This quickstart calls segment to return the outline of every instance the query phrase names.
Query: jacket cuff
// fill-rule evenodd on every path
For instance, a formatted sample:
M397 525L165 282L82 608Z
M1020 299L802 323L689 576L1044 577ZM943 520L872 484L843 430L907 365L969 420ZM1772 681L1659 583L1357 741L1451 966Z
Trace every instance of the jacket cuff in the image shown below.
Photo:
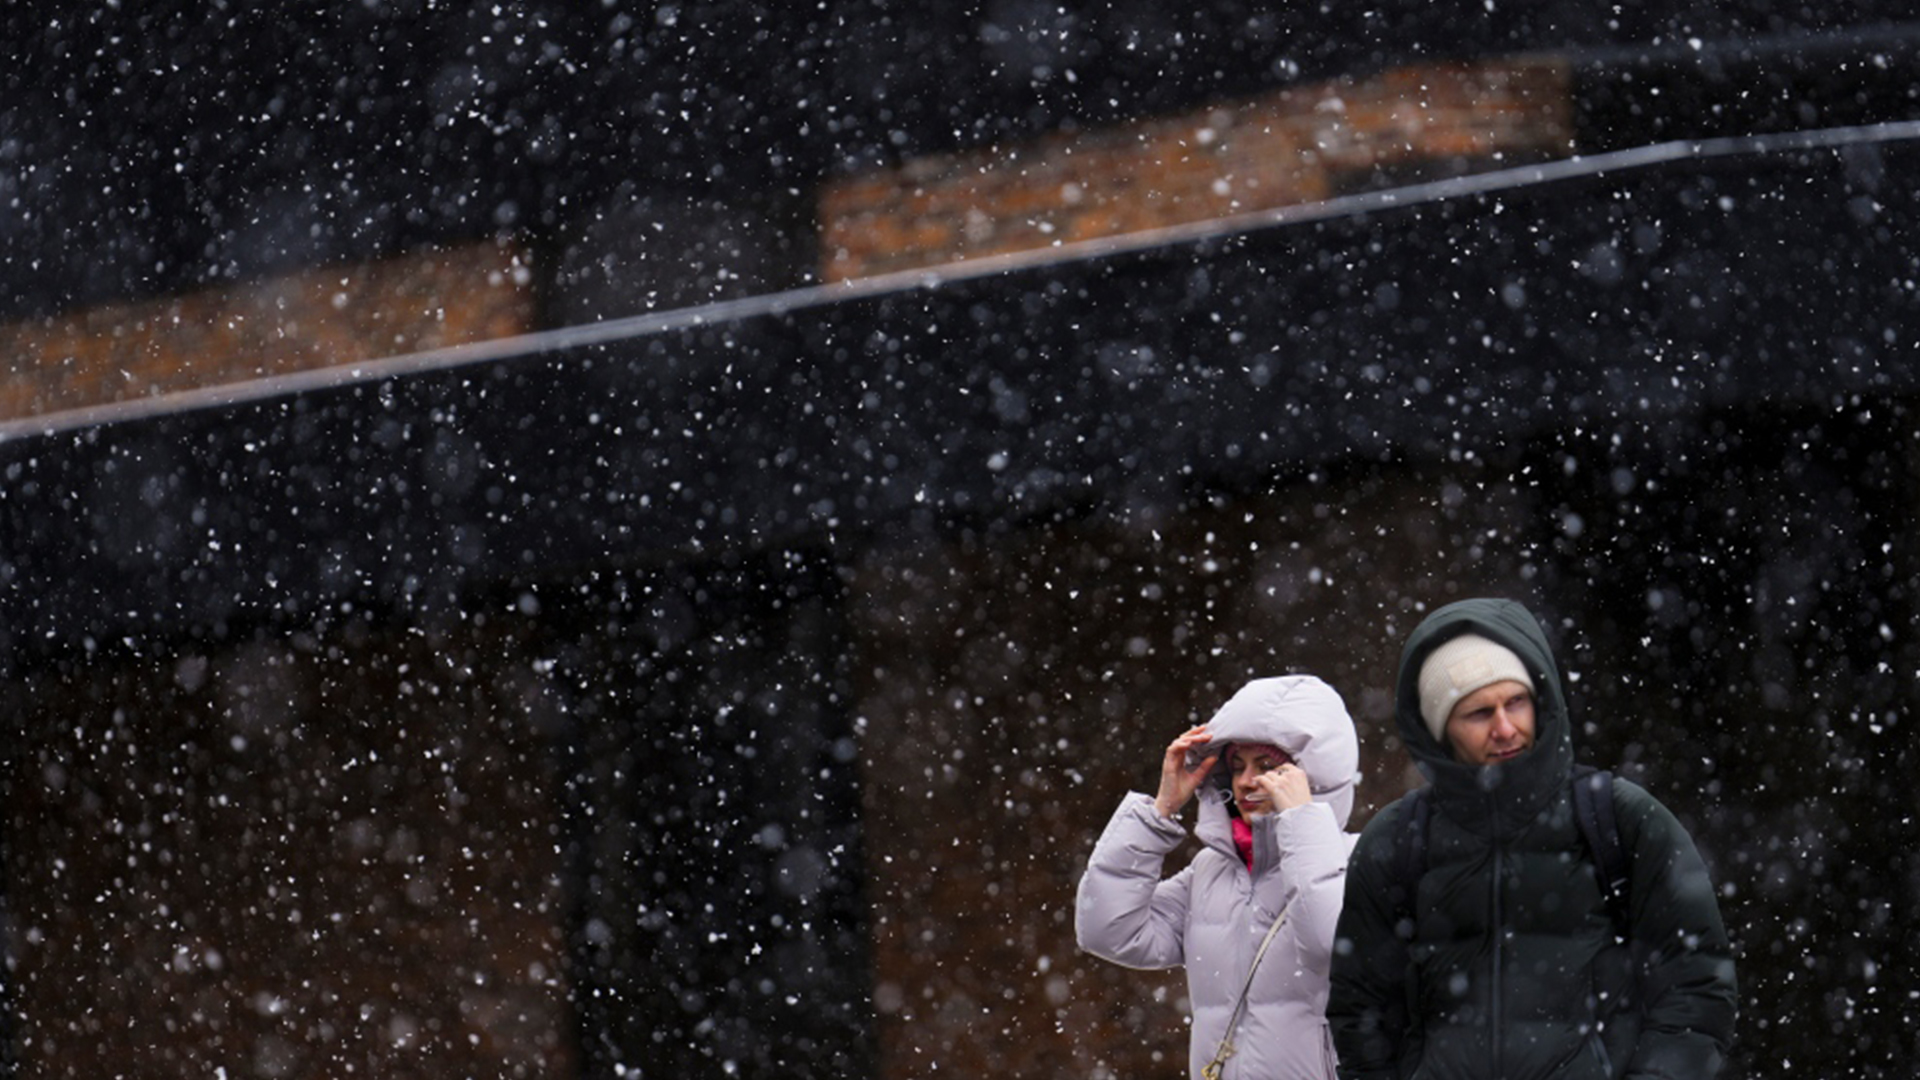
M1116 816L1126 815L1141 821L1147 828L1177 844L1186 839L1188 831L1177 814L1171 817L1163 817L1154 806L1154 797L1138 792L1130 792L1123 800Z
M1315 801L1279 812L1275 817L1275 833L1284 849L1297 850L1322 844L1338 843L1340 832L1331 808L1322 803Z

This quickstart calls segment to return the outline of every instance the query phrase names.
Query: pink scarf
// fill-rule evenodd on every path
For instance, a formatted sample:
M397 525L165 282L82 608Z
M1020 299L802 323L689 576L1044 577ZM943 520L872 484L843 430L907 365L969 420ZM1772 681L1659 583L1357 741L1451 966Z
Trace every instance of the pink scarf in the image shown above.
M1232 836L1235 845L1251 873L1253 861L1253 832L1250 824L1243 817L1235 816L1231 819Z
M1253 842L1251 825L1242 817L1235 815L1231 819L1233 841L1251 873L1253 866ZM1294 759L1282 749L1272 744L1254 743L1234 744L1233 749L1252 757L1263 754L1291 763Z

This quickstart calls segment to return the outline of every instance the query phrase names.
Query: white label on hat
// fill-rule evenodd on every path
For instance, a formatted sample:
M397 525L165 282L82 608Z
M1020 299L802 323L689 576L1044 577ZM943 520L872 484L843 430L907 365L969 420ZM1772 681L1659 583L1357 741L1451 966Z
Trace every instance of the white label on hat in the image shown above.
M1476 681L1483 684L1491 680L1494 673L1492 665L1483 657L1470 656L1448 666L1447 674L1453 685L1456 695L1461 692L1460 688L1471 685L1475 685Z

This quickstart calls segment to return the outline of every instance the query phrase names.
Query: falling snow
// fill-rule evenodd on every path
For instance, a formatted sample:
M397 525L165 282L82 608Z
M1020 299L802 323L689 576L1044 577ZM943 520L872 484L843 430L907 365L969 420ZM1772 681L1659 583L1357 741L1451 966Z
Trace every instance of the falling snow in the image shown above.
M1428 610L1465 595L1510 594L1543 615L1568 675L1578 754L1652 789L1700 842L1738 957L1742 1015L1726 1076L1907 1077L1920 1055L1913 725L1920 674L1920 569L1910 537L1920 499L1920 203L1914 195L1916 36L1903 6L1862 2L1820 20L1770 4L1369 6L1337 11L1241 3L464 3L179 7L25 2L0 13L0 337L13 357L0 426L0 680L14 725L5 758L4 1061L34 1076L1183 1076L1186 1004L1178 978L1111 970L1073 947L1073 884L1114 801L1151 783L1166 740L1254 676L1309 670L1340 688L1362 729L1358 825L1415 779L1390 717L1398 645ZM1032 204L1091 212L1113 187L1160 199L1148 172L1102 187L1040 152L1163 116L1181 155L1228 154L1260 95L1331 84L1315 123L1360 124L1365 78L1517 54L1567 57L1570 153L1380 159L1265 217L1237 217L1245 175L1206 180L1221 209L1176 231L1082 236L1029 206L1037 249L829 285L816 229L823 184L960 161L1031 179ZM952 235L994 236L985 190ZM1403 103L1434 110L1445 87L1411 79ZM1350 127L1299 152L1330 157L1354 146ZM231 385L200 393L194 374L225 363Z

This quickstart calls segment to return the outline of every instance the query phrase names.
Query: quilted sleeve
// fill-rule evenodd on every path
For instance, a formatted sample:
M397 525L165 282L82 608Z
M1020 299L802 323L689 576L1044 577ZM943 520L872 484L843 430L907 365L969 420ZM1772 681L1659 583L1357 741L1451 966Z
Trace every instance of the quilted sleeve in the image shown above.
M1075 914L1076 937L1081 950L1132 969L1162 969L1182 965L1191 873L1188 869L1162 881L1164 858L1184 841L1187 832L1178 822L1159 816L1147 795L1131 792L1118 807L1096 845L1078 887Z

